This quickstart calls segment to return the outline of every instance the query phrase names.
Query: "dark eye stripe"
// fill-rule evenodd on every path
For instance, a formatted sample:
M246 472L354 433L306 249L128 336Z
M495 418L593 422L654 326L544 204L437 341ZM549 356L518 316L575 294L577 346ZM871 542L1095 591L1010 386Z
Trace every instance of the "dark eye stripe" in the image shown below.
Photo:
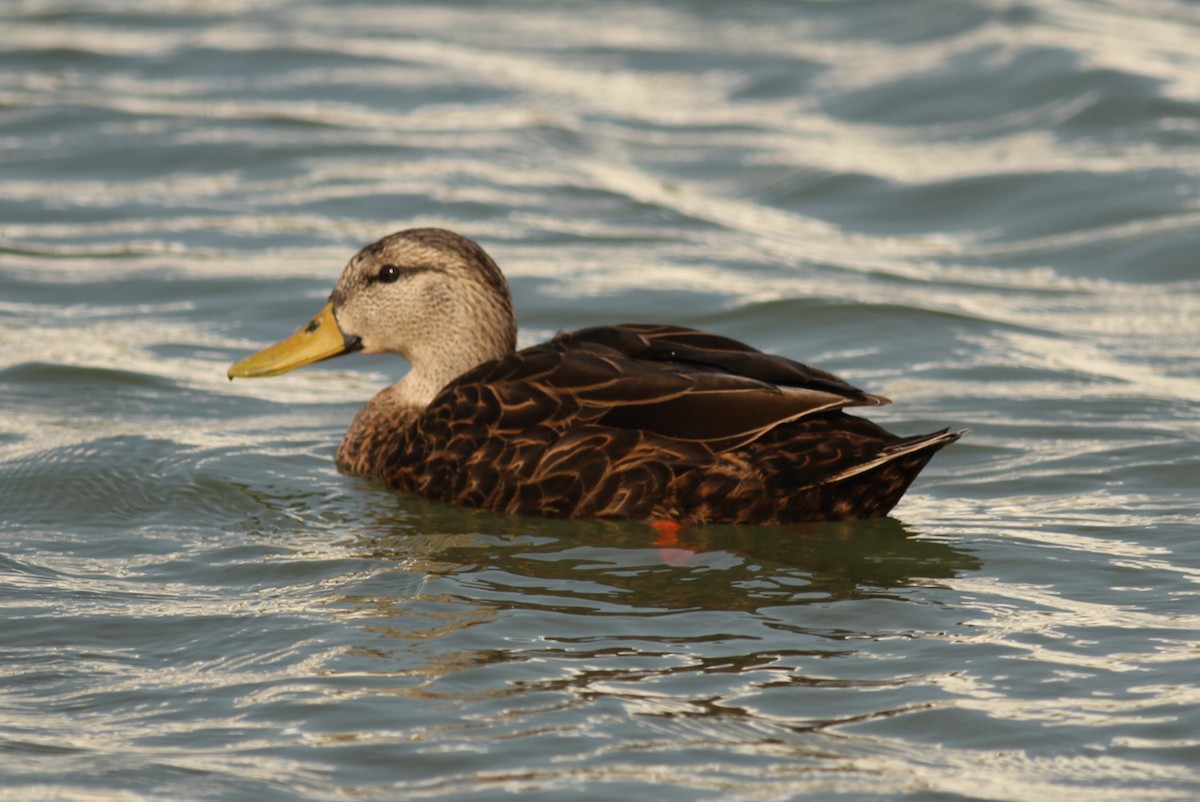
M368 277L368 283L383 283L387 284L394 283L401 278L424 272L442 272L440 268L425 266L412 266L402 267L391 263L382 265L377 274Z

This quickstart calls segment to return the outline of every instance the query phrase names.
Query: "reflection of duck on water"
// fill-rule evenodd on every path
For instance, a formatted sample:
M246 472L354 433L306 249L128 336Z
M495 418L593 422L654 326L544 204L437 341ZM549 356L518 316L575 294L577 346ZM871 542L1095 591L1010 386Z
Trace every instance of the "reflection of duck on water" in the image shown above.
M452 573L455 583L529 599L530 605L555 607L555 598L576 614L579 602L589 598L606 610L624 603L643 609L756 610L764 607L871 598L927 598L903 595L903 588L929 586L981 567L978 557L956 545L922 537L896 518L764 526L716 525L684 527L670 548L661 547L658 537L641 525L615 521L565 521L523 517L501 518L416 499L404 504L404 518L384 511L369 514L354 550L363 556L433 574Z
M338 466L348 473L380 478L395 489L463 505L517 514L672 521L682 523L765 523L883 516L894 506L933 453L962 435L948 431L902 438L841 409L889 403L830 374L720 336L675 326L636 324L596 327L558 336L547 343L515 352L515 322L507 283L493 261L476 243L442 229L415 229L394 234L360 251L348 264L329 301L316 318L292 336L230 367L229 377L269 376L350 351L399 354L411 363L411 372L370 400L353 421L337 452Z

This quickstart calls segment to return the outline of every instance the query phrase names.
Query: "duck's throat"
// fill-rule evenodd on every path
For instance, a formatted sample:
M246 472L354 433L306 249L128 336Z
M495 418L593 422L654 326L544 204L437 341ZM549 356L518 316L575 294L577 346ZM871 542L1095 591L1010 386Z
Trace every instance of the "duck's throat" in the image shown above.
M339 469L347 474L371 477L383 476L388 460L406 441L404 434L420 414L426 404L415 403L406 391L404 379L378 392L357 414L343 437L336 454L336 463Z
M435 350L407 355L412 369L402 379L377 393L358 413L343 438L336 455L337 466L345 473L364 476L384 477L389 460L410 443L409 430L439 393L452 381L470 369L511 352L515 336L511 323L502 333L491 339L479 339L474 348L451 348L440 340ZM457 342L468 342L464 336Z

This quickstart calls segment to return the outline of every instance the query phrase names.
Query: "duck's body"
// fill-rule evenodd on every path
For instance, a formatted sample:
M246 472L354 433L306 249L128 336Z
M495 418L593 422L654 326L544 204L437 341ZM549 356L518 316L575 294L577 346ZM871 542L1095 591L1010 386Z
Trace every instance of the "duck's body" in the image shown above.
M375 396L354 419L337 452L338 466L347 473L379 478L395 489L458 504L516 514L666 520L681 523L770 523L871 517L888 513L935 451L962 436L959 431L900 438L841 409L889 403L826 373L720 336L673 326L631 324L585 329L515 352L515 327L507 285L497 267L477 245L445 230L418 229L396 234L364 249L351 261L323 313L293 337L234 366L229 375L268 375L351 350L399 353L413 364L408 376Z

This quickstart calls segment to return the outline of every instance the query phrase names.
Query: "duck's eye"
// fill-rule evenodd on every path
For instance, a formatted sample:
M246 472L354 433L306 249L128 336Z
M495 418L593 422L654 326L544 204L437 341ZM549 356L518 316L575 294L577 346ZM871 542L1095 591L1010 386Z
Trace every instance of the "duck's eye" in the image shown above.
M393 264L385 264L380 270L377 276L378 281L384 283L393 283L399 279L401 275L401 269L397 266Z

